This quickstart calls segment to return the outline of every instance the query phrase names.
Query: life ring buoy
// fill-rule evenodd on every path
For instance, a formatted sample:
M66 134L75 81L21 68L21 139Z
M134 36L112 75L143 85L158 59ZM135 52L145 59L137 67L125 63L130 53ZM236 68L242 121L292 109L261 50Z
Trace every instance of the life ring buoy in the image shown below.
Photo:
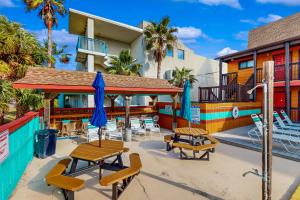
M239 117L239 111L238 107L234 106L236 107L233 107L232 112L232 116L235 120L236 119Z

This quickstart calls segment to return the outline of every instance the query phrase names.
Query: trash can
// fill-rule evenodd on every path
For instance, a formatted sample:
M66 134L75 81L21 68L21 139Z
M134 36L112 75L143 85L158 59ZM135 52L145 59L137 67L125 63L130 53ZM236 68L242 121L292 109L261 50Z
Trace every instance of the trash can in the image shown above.
M125 131L124 138L126 142L131 142L132 138L132 132L130 128L126 128Z
M56 135L58 132L58 130L50 129L43 129L45 130L40 130L35 132L35 152L35 156L39 158L45 158L54 154L55 154L56 148Z

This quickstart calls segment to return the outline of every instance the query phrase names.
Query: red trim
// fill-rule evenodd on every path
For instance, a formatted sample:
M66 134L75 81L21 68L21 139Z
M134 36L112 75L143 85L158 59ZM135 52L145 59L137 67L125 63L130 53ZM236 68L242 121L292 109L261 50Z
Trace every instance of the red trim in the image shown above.
M0 127L0 133L6 130L9 130L9 134L13 133L13 132L21 127L31 120L35 117L39 115L39 113L37 112L29 112L27 113L22 117L9 123L5 124L1 126Z
M92 93L96 90L91 86L75 86L57 85L53 85L35 84L31 84L13 83L13 88L17 88L40 89L45 91L52 92L81 92ZM105 91L109 93L109 92L116 93L142 93L146 94L149 93L153 94L170 93L175 93L182 92L182 89L153 88L132 88L128 87L124 88L120 87L105 87Z

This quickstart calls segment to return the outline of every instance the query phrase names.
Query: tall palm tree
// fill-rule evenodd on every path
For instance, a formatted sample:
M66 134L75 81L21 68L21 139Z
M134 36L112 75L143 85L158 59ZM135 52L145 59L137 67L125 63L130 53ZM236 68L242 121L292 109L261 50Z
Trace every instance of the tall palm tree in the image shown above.
M169 81L175 86L183 88L185 80L189 80L191 85L192 87L194 83L197 82L195 75L191 74L192 70L184 67L181 69L180 69L176 67L172 74L173 76L173 78Z
M120 56L111 56L109 57L110 59L109 63L110 67L106 69L107 72L111 74L125 75L132 76L141 76L140 69L141 71L142 65L140 64L135 63L135 59L132 57L131 52L129 49L125 49L127 50L122 50L119 55Z
M146 49L149 51L153 52L154 57L156 62L157 62L157 79L160 79L161 67L161 63L163 59L164 57L165 59L167 49L172 49L174 45L177 40L177 38L175 34L178 30L175 28L171 28L169 27L170 19L169 17L164 17L159 23L153 22L152 22L145 28L144 32L146 44Z
M67 12L64 6L64 0L23 0L26 6L27 11L29 11L39 9L39 14L48 30L48 54L49 58L48 63L48 67L52 67L52 60L50 59L52 56L52 29L54 25L58 26L58 20L56 14L57 13L64 17Z

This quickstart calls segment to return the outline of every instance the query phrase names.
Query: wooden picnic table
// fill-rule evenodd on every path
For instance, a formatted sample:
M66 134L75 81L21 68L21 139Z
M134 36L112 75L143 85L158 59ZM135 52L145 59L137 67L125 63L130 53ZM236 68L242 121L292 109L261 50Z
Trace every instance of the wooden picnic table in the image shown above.
M185 127L183 128L177 128L174 130L175 134L175 136L174 140L176 141L180 141L189 143L193 145L196 145L196 143L203 143L203 141L197 141L196 139L198 138L203 139L203 135L204 136L208 134L207 131L204 130L199 128L193 128ZM189 138L188 140L180 138L182 136L188 136Z
M81 171L85 171L92 167L99 166L99 177L101 177L101 165L103 165L105 160L112 157L116 157L116 159L111 163L112 167L117 161L119 167L123 167L123 163L121 155L125 152L129 151L129 149L125 147L124 148L124 143L122 141L106 140L101 140L101 147L99 147L99 141L93 141L95 142L81 144L71 152L70 157L74 158L73 159L69 175L78 173ZM79 160L88 162L88 167L85 167L81 169L77 169L77 165Z
M209 134L205 130L198 128L191 128L185 127L183 128L176 128L175 131L175 135L180 135L178 136L182 135L187 136L198 137Z

